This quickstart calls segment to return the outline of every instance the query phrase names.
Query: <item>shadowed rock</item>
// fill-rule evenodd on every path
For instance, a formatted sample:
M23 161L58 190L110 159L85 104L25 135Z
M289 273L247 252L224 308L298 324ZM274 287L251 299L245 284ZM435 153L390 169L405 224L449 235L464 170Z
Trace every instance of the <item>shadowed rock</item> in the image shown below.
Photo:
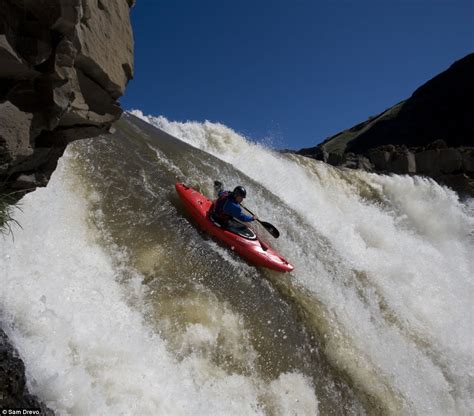
M0 193L24 186L24 175L20 184L14 185L22 174L37 178L37 186L45 185L65 147L70 141L107 132L122 113L117 100L124 92L126 85L133 75L133 39L128 10L135 2L124 0L0 0L0 126Z

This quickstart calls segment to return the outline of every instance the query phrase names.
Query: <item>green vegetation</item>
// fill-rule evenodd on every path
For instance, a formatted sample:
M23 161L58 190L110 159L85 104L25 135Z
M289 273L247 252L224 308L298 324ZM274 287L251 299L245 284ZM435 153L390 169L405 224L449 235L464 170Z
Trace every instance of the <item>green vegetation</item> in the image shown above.
M12 207L15 205L16 201L12 194L4 194L0 193L0 234L13 234L12 227L12 223L14 223L21 227L19 223L12 217Z

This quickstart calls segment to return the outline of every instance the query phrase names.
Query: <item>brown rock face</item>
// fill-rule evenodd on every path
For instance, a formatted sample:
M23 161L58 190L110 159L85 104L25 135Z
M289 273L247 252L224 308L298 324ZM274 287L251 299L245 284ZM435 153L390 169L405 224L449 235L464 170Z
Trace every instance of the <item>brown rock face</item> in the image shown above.
M34 186L45 185L67 143L77 139L94 136L106 132L122 112L116 100L123 94L126 86L133 74L133 39L128 10L135 2L124 0L0 0L0 107L0 192L18 188L24 188L25 176L21 178L21 186L15 186L15 181L23 175L35 179Z

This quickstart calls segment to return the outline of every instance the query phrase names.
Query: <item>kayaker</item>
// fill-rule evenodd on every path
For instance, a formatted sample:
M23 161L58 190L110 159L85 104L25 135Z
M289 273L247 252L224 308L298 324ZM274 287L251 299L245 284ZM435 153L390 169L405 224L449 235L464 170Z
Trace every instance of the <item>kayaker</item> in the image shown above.
M241 205L240 205L246 196L246 189L242 186L236 186L232 192L223 190L222 183L215 181L214 185L215 189L218 194L218 198L214 202L211 208L211 215L213 220L226 227L232 218L242 222L251 222L258 219L255 215L247 215L243 213Z

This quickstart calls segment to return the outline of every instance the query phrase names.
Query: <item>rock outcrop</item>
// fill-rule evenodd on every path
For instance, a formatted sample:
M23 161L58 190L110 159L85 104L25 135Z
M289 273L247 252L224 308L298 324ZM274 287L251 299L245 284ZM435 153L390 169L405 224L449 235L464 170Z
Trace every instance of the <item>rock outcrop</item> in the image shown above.
M413 174L429 176L455 190L461 195L474 196L474 75L474 54L469 54L446 70L416 90L409 99L360 124L333 136L314 148L301 149L297 153L318 159L334 165L384 173Z
M12 347L7 336L4 331L0 328L0 409L7 414L14 414L7 412L10 410L19 409L35 409L40 411L41 415L46 416L52 416L55 414L34 396L29 393L26 385L25 368L23 363L19 356L18 351Z
M46 184L66 146L71 141L87 137L92 137L106 132L122 112L117 100L124 92L126 86L133 74L133 40L129 14L133 0L0 0L0 126L0 192L8 192L15 189L30 190Z

